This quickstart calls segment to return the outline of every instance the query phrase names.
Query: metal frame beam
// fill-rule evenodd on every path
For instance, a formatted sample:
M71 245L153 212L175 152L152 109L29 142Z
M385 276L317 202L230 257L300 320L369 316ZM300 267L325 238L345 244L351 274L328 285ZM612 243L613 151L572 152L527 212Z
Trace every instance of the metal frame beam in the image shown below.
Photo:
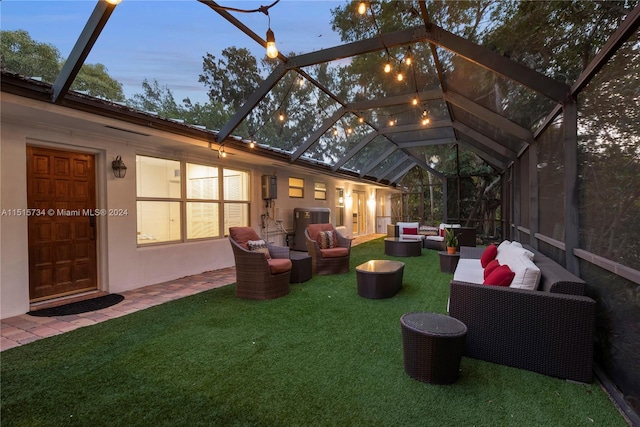
M351 103L346 105L349 111L363 111L378 108L400 105L407 105L411 104L416 94L413 93L409 94L405 94L370 100ZM443 97L441 91L431 90L430 91L418 92L417 96L420 103L430 101L441 100Z
M459 131L465 134L484 146L503 156L507 157L508 159L513 160L516 158L516 153L508 148L499 143L464 124L459 121L453 122L453 127Z
M332 170L335 172L353 157L371 141L379 135L377 131L373 131L360 140L355 146L351 148L347 154L339 161L333 165Z
M451 127L453 126L453 122L449 120L440 120L431 123L427 125L415 124L406 125L398 126L391 126L384 128L379 129L379 133L382 135L390 135L400 133L419 131L425 131L442 128Z
M507 167L507 162L497 154L488 151L487 148L477 141L474 140L468 141L464 139L460 139L457 143L465 148L473 152L490 165L495 169L501 171L505 171ZM477 144L478 146L474 145Z
M377 181L379 182L386 178L389 175L407 161L412 161L406 154L402 153L404 157L402 160L397 162L388 164L380 173L378 177L377 176Z
M570 92L570 87L499 54L447 31L433 24L428 24L428 40L480 66L521 84L559 103L563 102L568 99Z
M239 126L242 121L282 78L286 73L285 68L280 65L273 71L249 97L247 101L222 128L218 133L216 137L216 142L221 143Z
M320 128L319 128L302 144L301 144L291 156L290 161L293 162L297 159L330 128L347 112L344 108L340 108L334 112L332 116L326 119Z
M412 163L407 167L394 176L390 179L390 182L395 183L396 183L414 167L418 165L416 163Z
M484 107L455 92L448 90L444 95L444 100L464 110L486 122L505 131L510 134L522 140L528 144L533 140L533 133L529 130L511 121L503 116Z
M64 64L61 71L52 86L53 91L52 100L54 103L58 103L64 98L96 41L116 6L104 0L99 0L96 5L93 11Z
M366 167L360 171L360 177L364 176L389 156L393 154L398 148L397 146L393 145L386 150L373 160L367 163Z
M580 75L577 80L571 88L571 96L575 96L590 82L593 77L609 60L615 53L620 46L636 31L640 28L640 3L629 13L625 19L607 41L587 67ZM557 105L534 132L534 138L537 138L555 119L562 111L563 105Z
M437 138L439 139L425 140L414 140L416 141L398 143L398 146L403 149L411 148L415 148L427 146L439 145L454 144L458 142L455 138Z

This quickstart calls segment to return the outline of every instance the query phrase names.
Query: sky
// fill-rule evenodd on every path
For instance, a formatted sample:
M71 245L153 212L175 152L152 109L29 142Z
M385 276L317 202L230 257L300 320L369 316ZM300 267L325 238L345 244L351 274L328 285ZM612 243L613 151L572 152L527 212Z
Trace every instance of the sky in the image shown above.
M178 103L188 96L192 102L207 102L206 89L197 79L202 70L202 58L208 52L220 59L222 49L232 46L248 48L258 59L264 56L263 48L213 10L195 0L123 0L115 9L85 62L104 64L112 77L121 83L126 97L130 98L137 93L142 93L142 83L145 78L151 82L155 79L160 85L169 87ZM335 46L341 44L340 37L331 30L331 10L346 1L282 0L269 10L269 17L261 13L231 13L238 19L264 39L270 21L278 48L283 53L305 53ZM5 30L26 30L35 41L55 45L63 58L67 58L96 4L95 0L1 0L0 5L0 29ZM253 9L271 4L275 0L251 1L217 0L218 5L244 9Z

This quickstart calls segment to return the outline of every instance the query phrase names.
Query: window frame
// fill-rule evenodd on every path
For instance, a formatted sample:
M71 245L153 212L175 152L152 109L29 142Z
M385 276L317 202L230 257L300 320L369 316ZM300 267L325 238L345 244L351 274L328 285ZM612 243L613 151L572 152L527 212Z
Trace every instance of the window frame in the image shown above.
M288 192L289 198L304 199L304 192L305 180L304 178L292 177L290 176L288 180ZM301 182L301 186L299 185L294 185L294 183L292 183L292 180L297 180ZM299 191L301 195L292 195L292 189L294 192Z
M246 215L246 225L250 227L251 217L251 172L245 169L226 165L214 165L143 154L136 154L136 162L140 158L147 158L177 162L180 169L180 194L176 197L159 197L139 196L138 184L136 184L136 208L139 202L164 202L179 203L180 216L179 221L180 237L176 239L145 243L139 239L140 232L139 227L139 218L140 212L136 209L136 242L138 248L163 245L222 239L228 235L225 213L229 206L246 206L242 209ZM217 211L217 231L215 236L189 237L190 225L188 215L188 206L195 203L212 204ZM217 169L217 199L215 194L211 197L194 197L194 193L188 194L188 171L191 166L196 166ZM227 171L238 172L245 175L240 184L240 191L242 195L240 199L232 198L226 199ZM141 170L136 170L136 180L140 179Z
M325 201L327 200L327 186L326 182L314 182L314 200L318 200ZM321 197L317 196L321 195Z

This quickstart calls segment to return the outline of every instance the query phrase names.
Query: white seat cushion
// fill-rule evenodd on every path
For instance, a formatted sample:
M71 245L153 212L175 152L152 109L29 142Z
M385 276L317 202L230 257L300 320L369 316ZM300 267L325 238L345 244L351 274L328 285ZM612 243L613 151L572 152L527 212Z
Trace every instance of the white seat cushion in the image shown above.
M482 284L484 280L484 270L481 265L479 259L471 259L463 258L459 260L459 261L455 270L453 280L457 281L473 283Z

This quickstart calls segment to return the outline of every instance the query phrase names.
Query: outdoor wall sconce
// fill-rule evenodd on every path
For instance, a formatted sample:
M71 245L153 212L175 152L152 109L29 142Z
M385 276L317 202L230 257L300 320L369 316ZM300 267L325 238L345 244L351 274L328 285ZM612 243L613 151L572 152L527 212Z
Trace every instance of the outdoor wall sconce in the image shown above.
M112 163L112 169L116 178L124 178L126 174L127 167L126 166L122 160L121 156L117 156L115 160Z

